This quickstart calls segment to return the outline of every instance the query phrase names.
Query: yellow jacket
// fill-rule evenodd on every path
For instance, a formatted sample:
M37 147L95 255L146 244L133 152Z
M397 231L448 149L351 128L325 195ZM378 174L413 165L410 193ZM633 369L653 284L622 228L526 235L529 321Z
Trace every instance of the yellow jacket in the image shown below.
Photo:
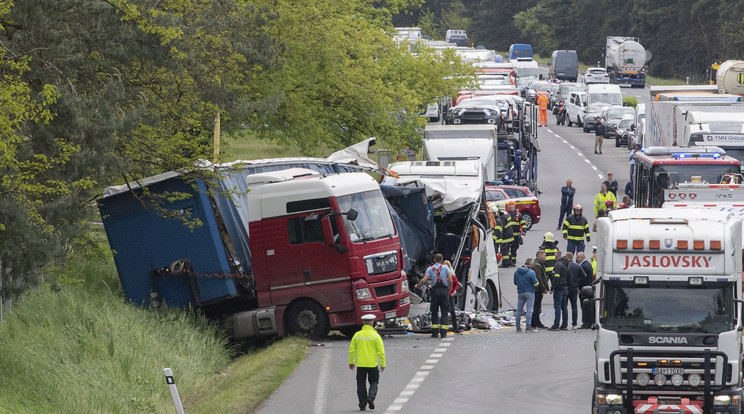
M354 335L351 341L349 349L349 365L355 364L355 358L357 367L365 367L369 368L378 366L378 357L380 367L386 367L386 361L384 345L381 337L371 325L363 325L361 330Z

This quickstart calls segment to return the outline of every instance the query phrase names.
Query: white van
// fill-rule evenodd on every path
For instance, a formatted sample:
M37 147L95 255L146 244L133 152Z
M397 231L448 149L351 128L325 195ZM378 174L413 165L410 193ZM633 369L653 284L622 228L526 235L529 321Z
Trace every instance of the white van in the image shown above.
M591 84L587 86L587 90L585 114L582 118L582 123L579 124L583 126L584 132L589 132L594 129L595 122L595 118L601 117L602 113L607 107L615 105L622 106L622 94L619 85L613 84Z

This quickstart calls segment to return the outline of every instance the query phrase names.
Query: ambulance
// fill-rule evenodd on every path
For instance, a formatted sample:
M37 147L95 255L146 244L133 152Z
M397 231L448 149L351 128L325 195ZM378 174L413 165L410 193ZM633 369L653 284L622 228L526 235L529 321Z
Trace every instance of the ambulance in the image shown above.
M654 209L634 208L613 211L598 222L597 281L585 289L592 290L597 334L595 345L596 364L594 374L593 413L741 413L742 393L742 309L741 256L742 222L728 213L699 209Z

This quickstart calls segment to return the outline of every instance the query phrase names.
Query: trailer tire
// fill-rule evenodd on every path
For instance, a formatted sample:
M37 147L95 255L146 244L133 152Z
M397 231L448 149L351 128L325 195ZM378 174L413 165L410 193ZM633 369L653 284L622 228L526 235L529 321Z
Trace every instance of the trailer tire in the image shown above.
M328 317L326 313L320 305L314 301L305 299L297 302L290 307L287 312L287 324L289 333L295 335L303 335L315 340L321 339L327 336L330 329L330 325Z
M488 302L487 306L488 310L494 311L498 311L499 306L498 299L498 293L495 287L492 283L486 283L486 287L488 295Z

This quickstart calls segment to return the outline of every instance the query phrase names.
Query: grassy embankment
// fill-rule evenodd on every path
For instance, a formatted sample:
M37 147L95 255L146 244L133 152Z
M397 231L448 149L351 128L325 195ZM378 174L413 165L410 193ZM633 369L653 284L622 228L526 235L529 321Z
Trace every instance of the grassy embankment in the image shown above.
M13 311L3 313L4 320L0 324L0 375L4 388L0 396L0 413L173 413L174 407L162 368L171 367L187 413L250 413L288 377L307 352L307 341L300 338L285 338L260 347L232 344L215 328L189 311L139 308L126 303L104 234L100 231L92 235L92 247L78 247L76 255L64 267L51 272L54 281L14 302ZM299 151L248 139L239 144L228 139L234 160L297 155Z

